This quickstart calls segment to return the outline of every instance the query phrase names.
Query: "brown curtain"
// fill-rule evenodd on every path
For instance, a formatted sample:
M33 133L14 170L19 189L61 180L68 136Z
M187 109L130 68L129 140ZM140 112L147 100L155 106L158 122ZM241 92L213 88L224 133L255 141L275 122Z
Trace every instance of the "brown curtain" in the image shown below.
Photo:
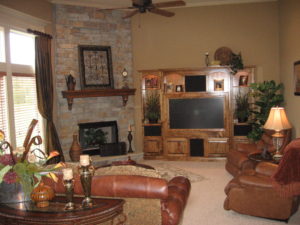
M49 154L52 150L56 150L60 153L60 157L56 157L55 161L51 161L51 163L60 161L64 161L64 157L63 153L57 132L53 120L53 81L52 74L51 51L51 38L47 36L39 35L35 39L35 61L36 83L37 91L38 107L40 114L45 118L46 122L46 131L44 141L47 153Z

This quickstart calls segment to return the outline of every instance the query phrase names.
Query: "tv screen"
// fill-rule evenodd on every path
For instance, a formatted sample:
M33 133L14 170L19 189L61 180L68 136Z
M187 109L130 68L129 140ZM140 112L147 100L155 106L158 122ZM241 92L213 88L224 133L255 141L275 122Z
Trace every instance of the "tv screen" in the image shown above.
M212 98L211 96L206 98L200 98L178 99L169 99L169 111L170 129L219 129L224 128L224 99L217 97Z

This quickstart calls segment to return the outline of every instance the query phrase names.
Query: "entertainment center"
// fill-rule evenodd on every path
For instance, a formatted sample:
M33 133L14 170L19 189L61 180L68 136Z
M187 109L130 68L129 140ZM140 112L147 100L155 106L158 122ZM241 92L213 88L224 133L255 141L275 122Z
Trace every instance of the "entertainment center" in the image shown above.
M217 67L209 67L193 69L173 69L141 70L141 89L144 119L143 117L144 157L148 159L154 159L165 158L174 159L191 160L203 157L216 157L225 156L230 147L237 142L248 142L246 136L235 136L234 131L234 126L243 125L237 123L234 117L235 101L236 93L249 91L249 84L254 82L255 67L248 67L233 76L229 67L215 66ZM146 116L148 98L154 95L158 96L160 104L160 121L151 124ZM240 84L240 78L247 79L247 83Z

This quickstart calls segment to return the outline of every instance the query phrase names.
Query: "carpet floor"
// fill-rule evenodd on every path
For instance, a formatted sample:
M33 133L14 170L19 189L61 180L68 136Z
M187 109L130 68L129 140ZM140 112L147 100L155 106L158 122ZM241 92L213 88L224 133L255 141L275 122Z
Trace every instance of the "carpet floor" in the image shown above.
M177 171L181 171L181 175L186 174L191 174L192 182L192 186L190 196L184 213L182 225L282 225L286 223L277 221L261 218L239 214L232 211L227 211L223 209L223 203L226 197L224 192L224 188L228 182L233 178L225 169L225 161L207 162L203 162L171 161L144 160L142 163L151 165L155 167L156 165L162 169L164 164L164 168L176 168ZM300 225L300 209L289 220L288 225ZM176 170L170 169L174 172Z

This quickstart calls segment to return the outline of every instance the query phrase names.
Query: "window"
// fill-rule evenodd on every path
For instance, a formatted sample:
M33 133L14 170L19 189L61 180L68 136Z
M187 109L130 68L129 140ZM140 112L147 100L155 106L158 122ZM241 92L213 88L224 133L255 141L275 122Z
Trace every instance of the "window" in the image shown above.
M0 63L0 89L0 129L6 133L7 138L14 147L21 147L23 143L28 127L32 119L36 119L40 121L35 129L33 135L42 135L43 127L43 121L38 111L37 104L36 86L34 70L35 54L34 36L8 27L0 27ZM43 145L38 147L43 149Z

